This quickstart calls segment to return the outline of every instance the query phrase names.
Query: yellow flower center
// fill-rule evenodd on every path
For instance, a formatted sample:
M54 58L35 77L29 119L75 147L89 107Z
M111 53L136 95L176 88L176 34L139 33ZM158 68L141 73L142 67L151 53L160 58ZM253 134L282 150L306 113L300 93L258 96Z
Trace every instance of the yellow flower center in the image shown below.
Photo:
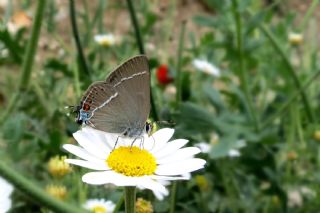
M92 211L94 213L107 213L107 211L105 207L98 205L96 206L92 209Z
M156 160L154 156L146 150L140 149L137 147L126 147L122 146L112 151L112 152L109 156L106 161L108 166L113 170L124 175L129 176L139 176L150 175L154 173L156 169Z
M153 207L150 201L145 200L141 198L138 198L136 202L136 213L153 213Z
M52 196L58 199L63 200L65 199L67 194L67 190L65 186L59 185L48 185L46 188L46 192Z
M56 156L52 158L51 158L48 163L48 170L49 172L53 177L60 178L64 176L70 172L72 171L71 166L67 163L63 161L66 159L66 156Z

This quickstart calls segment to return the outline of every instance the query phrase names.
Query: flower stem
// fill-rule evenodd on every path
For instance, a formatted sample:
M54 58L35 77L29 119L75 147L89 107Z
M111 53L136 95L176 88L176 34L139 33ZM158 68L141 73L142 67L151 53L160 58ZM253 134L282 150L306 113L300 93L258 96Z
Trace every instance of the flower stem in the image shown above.
M181 83L182 79L181 78L181 74L182 58L183 46L184 42L184 38L186 23L187 22L183 21L182 24L180 32L179 42L178 53L178 57L176 69L176 87L177 91L176 96L176 102L177 106L179 106L182 98Z
M73 34L75 41L78 53L80 63L84 72L90 77L90 70L88 65L84 56L83 49L81 44L78 30L76 20L76 16L75 5L74 0L69 0L69 6L71 23Z
M238 3L237 0L233 0L232 3L233 7L233 13L236 24L236 35L237 39L238 57L239 68L240 74L239 76L241 80L241 86L245 96L247 102L247 106L246 107L249 114L254 123L256 131L257 130L259 130L259 126L258 117L255 112L253 104L253 99L250 92L248 85L247 72L246 74L244 65L243 45L242 26L241 19L238 7Z
M178 182L176 181L174 182L173 182L171 190L170 205L170 211L168 212L173 213L175 212L175 210L176 196L177 186Z
M10 114L18 104L16 103L20 100L21 92L22 92L28 88L30 79L35 55L40 33L44 12L45 10L46 0L40 0L42 1L37 1L38 3L35 16L33 22L31 34L30 38L27 45L26 51L24 55L22 67L22 73L18 87L18 91L12 95L8 106L6 110L2 115L0 121L0 125L5 121Z
M42 25L43 15L45 10L46 0L40 0L42 1L38 1L37 9L32 28L31 37L28 43L26 51L26 54L24 55L22 67L22 74L19 85L19 90L22 91L28 88L29 83L33 64L37 46L39 38L41 26Z
M0 161L0 176L4 177L6 179L12 184L19 190L21 191L32 198L31 201L33 200L42 205L45 206L55 212L76 213L83 213L88 212L82 209L63 202L59 200L54 198L41 189L36 184L29 180L25 177L17 172L9 166L6 162Z
M134 186L126 186L125 189L125 212L128 213L135 213L135 209L136 195L136 187Z
M144 56L145 52L143 42L140 30L138 21L136 15L134 7L131 0L127 0L128 10L129 8L130 16L131 20L134 27L136 40L138 45L140 54L143 54ZM151 115L155 121L158 121L159 119L156 108L153 91L151 90L150 96L151 108Z

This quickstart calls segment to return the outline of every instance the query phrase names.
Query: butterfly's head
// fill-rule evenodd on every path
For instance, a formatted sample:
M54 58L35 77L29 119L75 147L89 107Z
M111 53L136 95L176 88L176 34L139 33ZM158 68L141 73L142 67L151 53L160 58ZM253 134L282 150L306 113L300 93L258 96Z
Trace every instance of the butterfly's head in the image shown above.
M150 136L154 131L153 132L154 127L152 122L148 120L146 123L145 128L146 133Z
M75 122L79 124L80 125L82 125L83 121L83 116L81 112L81 105L77 106L70 106L66 107L71 109L70 112L71 113L76 115L75 118Z

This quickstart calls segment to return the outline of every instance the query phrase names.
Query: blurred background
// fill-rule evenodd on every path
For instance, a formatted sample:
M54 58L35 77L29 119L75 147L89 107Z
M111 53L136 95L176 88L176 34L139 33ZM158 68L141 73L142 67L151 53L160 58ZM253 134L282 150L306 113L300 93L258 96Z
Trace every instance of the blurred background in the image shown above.
M122 194L122 190L110 187L88 187L80 181L85 169L67 167L62 162L66 154L60 147L66 143L75 143L72 134L80 128L74 121L75 115L64 107L77 105L83 93L92 82L103 79L118 65L134 55L145 53L149 59L151 71L151 88L153 100L153 107L150 117L153 121L159 121L158 128L169 126L175 128L175 138L186 138L190 140L189 145L197 146L203 151L199 156L207 160L206 168L193 174L191 180L178 182L176 187L174 212L319 212L320 172L320 134L319 117L320 107L319 74L320 10L319 1L279 0L256 1L252 0L168 0L132 1L138 26L134 25L128 7L128 1L104 0L52 1L0 0L0 9L0 161L47 193L67 203L81 206L89 198L105 198L117 203ZM27 196L25 189L14 184L14 191L9 196L10 212L51 212L50 208L32 196ZM169 212L172 194L160 202L148 191L139 191L138 196L150 201L154 212ZM64 169L62 175L57 168L61 163ZM0 165L0 176L5 176ZM137 28L141 37L137 36Z

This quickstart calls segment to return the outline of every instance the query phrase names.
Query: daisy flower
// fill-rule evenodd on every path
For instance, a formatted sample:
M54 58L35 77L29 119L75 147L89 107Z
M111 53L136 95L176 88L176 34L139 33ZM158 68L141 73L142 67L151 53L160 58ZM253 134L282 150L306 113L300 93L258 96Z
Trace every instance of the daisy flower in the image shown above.
M4 179L0 177L0 192L1 196L0 201L0 212L6 212L11 208L12 202L10 197L12 192L13 192L13 186Z
M86 203L82 206L86 209L94 213L110 213L114 211L116 205L111 201L110 200L98 199L90 199L86 201Z
M239 140L235 142L234 147L234 148L229 149L227 152L227 156L232 157L230 158L242 156L239 150L240 149L246 146L246 142L243 140ZM212 143L201 142L194 145L200 149L202 153L209 153L211 149L214 149L214 145L216 144Z
M108 47L115 45L116 41L116 39L114 35L112 34L99 34L101 35L96 35L95 34L94 39L99 45L103 46Z
M87 173L82 177L82 181L89 184L99 185L106 184L113 184L117 186L136 186L141 189L150 189L160 199L167 195L168 191L165 187L164 181L183 179L189 179L191 175L185 175L191 172L203 168L206 162L202 159L193 157L200 152L200 148L192 147L181 148L189 141L184 139L178 139L168 142L174 133L173 129L166 128L158 130L151 136L145 135L140 139L138 138L132 146L133 138L125 138L116 134L106 133L89 127L85 127L73 134L80 146L68 144L64 145L63 148L82 159L65 159L69 163L97 171ZM118 146L114 149L116 140Z
M205 60L200 59L196 59L192 61L193 66L200 71L202 71L213 76L219 77L220 75L220 69L215 66L209 62Z

